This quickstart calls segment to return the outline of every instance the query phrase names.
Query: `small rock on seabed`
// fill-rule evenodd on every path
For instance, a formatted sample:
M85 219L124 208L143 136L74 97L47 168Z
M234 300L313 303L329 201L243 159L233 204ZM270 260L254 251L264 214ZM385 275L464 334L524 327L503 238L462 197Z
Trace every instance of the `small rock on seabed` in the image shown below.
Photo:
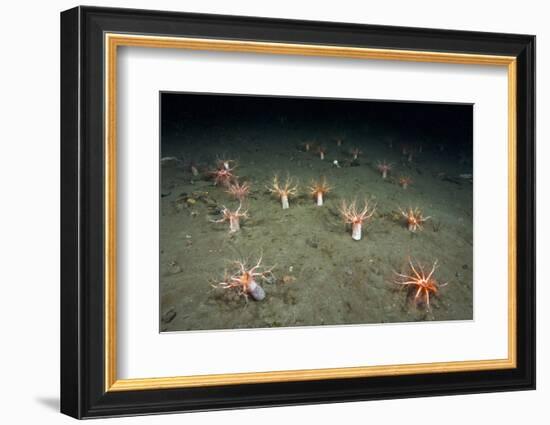
M174 308L172 307L164 313L162 317L162 321L165 323L170 323L175 317L177 313L176 312Z

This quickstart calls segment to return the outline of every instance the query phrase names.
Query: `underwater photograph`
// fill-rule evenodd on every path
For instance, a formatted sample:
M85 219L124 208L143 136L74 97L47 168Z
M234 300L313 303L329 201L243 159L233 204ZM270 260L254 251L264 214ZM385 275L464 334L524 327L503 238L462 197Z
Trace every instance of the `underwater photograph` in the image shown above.
M468 104L222 94L160 92L160 307L159 328L161 332L347 325L463 320L473 320L473 104Z

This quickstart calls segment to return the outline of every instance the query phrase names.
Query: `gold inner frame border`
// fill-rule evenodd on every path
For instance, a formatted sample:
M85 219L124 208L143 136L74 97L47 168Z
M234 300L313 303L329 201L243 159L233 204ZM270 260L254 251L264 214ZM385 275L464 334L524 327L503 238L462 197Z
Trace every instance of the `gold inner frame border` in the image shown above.
M508 369L515 368L517 364L516 341L517 336L516 305L517 266L516 191L517 120L516 113L517 62L514 56L505 56L350 47L211 39L171 37L106 33L104 37L105 57L105 114L104 118L105 176L105 235L105 271L104 275L105 303L105 357L104 382L106 391L129 391L281 382L405 375L425 373L442 373ZM508 78L508 357L504 359L351 367L202 375L121 379L117 379L116 267L117 263L116 224L116 182L117 64L117 53L120 46L133 47L162 48L268 54L313 56L417 62L503 66L507 68Z

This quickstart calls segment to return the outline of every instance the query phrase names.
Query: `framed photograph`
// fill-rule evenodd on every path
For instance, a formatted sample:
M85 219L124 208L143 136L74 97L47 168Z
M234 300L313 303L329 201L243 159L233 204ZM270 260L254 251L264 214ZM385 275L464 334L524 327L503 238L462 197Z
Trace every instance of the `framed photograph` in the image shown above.
M79 7L61 13L61 190L62 194L61 365L61 412L79 418L535 389L535 101L535 36L105 8Z

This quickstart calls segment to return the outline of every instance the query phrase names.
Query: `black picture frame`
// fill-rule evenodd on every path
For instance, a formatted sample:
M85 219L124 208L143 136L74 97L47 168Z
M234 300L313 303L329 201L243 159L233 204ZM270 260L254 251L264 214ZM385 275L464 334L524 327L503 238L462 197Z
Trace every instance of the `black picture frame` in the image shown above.
M90 7L77 7L61 13L61 413L80 418L305 404L535 389L535 37L530 35L504 34L260 18ZM517 360L517 367L512 369L270 383L112 392L105 391L104 262L104 144L104 36L106 32L209 38L356 47L512 56L517 58Z

